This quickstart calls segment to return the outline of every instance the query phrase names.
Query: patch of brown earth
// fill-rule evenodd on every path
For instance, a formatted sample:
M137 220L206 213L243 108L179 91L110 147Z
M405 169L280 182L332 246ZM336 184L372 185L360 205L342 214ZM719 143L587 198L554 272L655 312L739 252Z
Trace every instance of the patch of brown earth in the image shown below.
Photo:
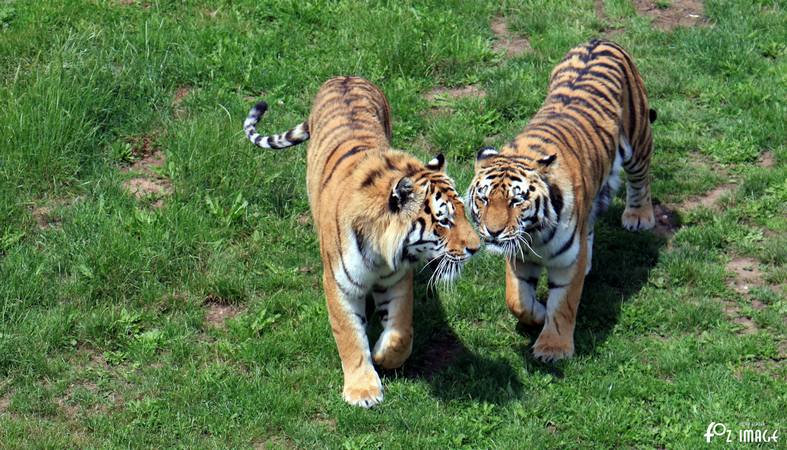
M432 89L424 95L425 99L432 102L441 100L442 99L450 99L454 100L467 97L485 98L486 92L480 88L474 85L468 85L466 86L450 88L444 87L437 87Z
M335 431L337 428L337 421L333 418L324 413L319 413L313 417L312 421L324 427L329 431Z
M154 198L153 207L158 208L163 206L162 198L171 194L173 189L170 181L160 174L160 169L164 167L166 162L163 152L156 147L152 137L148 136L143 136L132 139L132 154L140 158L129 166L120 170L125 173L134 173L140 175L123 182L123 187L138 199Z
M487 95L484 90L474 85L469 85L465 86L450 88L439 86L432 89L422 96L432 104L429 113L433 115L446 114L452 113L454 110L452 106L453 102L459 99L471 97L478 98L483 98Z
M79 388L83 389L95 394L98 390L98 386L93 382L87 381L70 384L62 396L55 401L69 419L73 419L77 417L82 409L74 400L75 391ZM99 402L96 402L90 406L89 411L93 412L106 413L108 409L105 405Z
M776 162L775 155L770 151L765 151L759 156L758 163L759 167L764 168L771 168L775 166Z
M55 213L55 210L59 208L73 205L80 201L82 197L77 197L73 198L49 199L43 200L40 204L32 206L31 214L37 225L40 229L53 228L59 227L62 222L62 218Z
M235 305L229 304L222 298L211 295L209 295L204 302L207 307L205 319L207 324L213 328L224 329L226 320L233 318L239 314L240 308Z
M265 440L253 443L253 447L255 450L272 449L291 449L298 448L292 440L287 436L272 436L265 438Z
M174 115L176 119L182 119L186 114L186 109L181 106L184 99L188 96L192 89L191 86L183 86L178 88L173 98L172 102L172 106L174 111Z
M595 12L597 19L607 25L609 19L605 12L603 0L595 0L594 5ZM605 37L610 38L614 36L622 33L625 29L621 27L615 28L610 28L608 27L601 31L601 34Z
M11 402L11 396L12 398L11 391L0 397L0 415L1 415L7 412L10 406Z
M683 201L678 208L685 210L691 210L700 207L710 208L714 207L721 198L735 189L736 185L728 183L715 188L701 196L692 197Z
M435 154L434 147L429 141L423 134L419 134L415 139L412 146L423 151L429 154Z
M310 213L301 213L296 217L296 221L299 225L303 226L307 226L311 225L312 221L312 217Z
M669 0L669 7L658 7L663 2L648 0L634 0L634 5L639 15L649 17L653 19L653 25L657 28L663 31L670 31L678 27L706 26L709 22L704 15L704 10L702 0Z
M52 227L56 227L60 225L61 221L59 217L52 216L52 206L39 206L32 209L32 215L37 224L40 229L44 229Z
M751 258L739 257L731 260L726 266L727 271L733 273L734 277L728 281L728 286L740 294L748 295L752 287L764 286L763 273L759 270L757 261Z
M203 14L211 19L215 19L218 15L219 12L221 8L219 8L214 10L206 9L203 10Z
M141 2L138 0L117 0L117 2L121 5L125 6L138 5L146 9L150 8L150 3L146 2Z
M711 190L703 195L690 197L679 204L673 204L654 202L654 212L656 223L653 232L658 235L664 237L671 237L681 226L677 212L682 211L687 212L700 207L709 208L715 208L720 199L734 191L737 185L730 183L726 183Z
M758 329L751 317L743 314L735 302L725 301L723 303L723 308L726 316L734 323L740 326L737 334L748 335L756 333Z
M466 351L465 347L455 334L449 332L445 332L433 336L423 354L411 363L406 365L404 371L405 376L409 377L430 379L452 365Z
M493 51L501 53L505 53L506 57L511 58L519 56L527 52L533 51L528 39L512 34L509 30L505 17L496 17L491 21L490 26L497 40L493 45Z

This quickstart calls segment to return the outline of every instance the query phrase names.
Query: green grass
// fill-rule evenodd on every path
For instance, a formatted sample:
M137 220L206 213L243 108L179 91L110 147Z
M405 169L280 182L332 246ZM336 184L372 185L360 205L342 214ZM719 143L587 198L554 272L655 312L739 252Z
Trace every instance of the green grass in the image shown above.
M736 429L751 421L784 431L787 398L785 285L787 278L786 164L787 13L784 1L706 1L707 27L659 32L625 0L605 0L606 19L596 18L593 2L531 0L430 2L152 1L33 2L4 0L0 6L0 448L148 447L531 448L697 448L710 421ZM718 209L678 211L683 226L671 240L621 230L619 198L598 226L592 273L586 283L576 331L577 356L553 366L536 363L528 351L536 336L518 328L503 303L503 261L485 254L471 261L455 288L427 293L422 281L417 285L415 352L403 370L385 374L386 401L371 411L348 407L341 399L342 374L320 288L321 266L315 234L301 218L307 211L304 147L276 154L257 151L243 139L240 126L251 102L262 96L273 106L263 129L279 131L304 119L319 84L335 74L358 74L380 84L393 106L395 145L427 159L429 151L444 151L460 190L471 180L473 152L489 137L497 145L513 137L543 101L549 71L569 48L610 28L625 29L614 38L630 50L639 66L660 119L655 124L654 197L672 205L732 180L737 184ZM160 210L124 191L125 168L145 137L168 158L160 171L174 189ZM488 92L486 98L456 100L451 114L431 114L422 94L434 87L474 84ZM534 50L510 60L492 50L491 17L506 15L511 31L527 36ZM735 256L754 259L765 280L745 297L730 289L725 264ZM206 311L220 303L237 313L222 329L205 324ZM749 334L726 311L732 306L757 328ZM51 226L38 227L33 211L47 205ZM775 163L766 169L756 162L766 151ZM190 89L179 104L172 103L177 90Z

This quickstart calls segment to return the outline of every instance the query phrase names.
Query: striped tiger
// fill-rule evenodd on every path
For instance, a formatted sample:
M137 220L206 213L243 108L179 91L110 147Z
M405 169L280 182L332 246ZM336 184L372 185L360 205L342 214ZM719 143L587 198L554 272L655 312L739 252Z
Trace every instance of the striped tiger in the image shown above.
M307 155L307 187L313 220L318 234L323 265L323 283L331 326L341 360L344 376L343 398L350 404L369 408L383 401L383 387L373 364L387 369L400 367L411 354L413 339L413 265L422 260L438 261L433 277L448 281L456 277L462 265L480 248L480 240L466 217L463 202L445 171L445 158L440 154L426 164L408 154L391 148L391 128L390 107L383 93L369 81L355 77L337 77L325 82L317 94L307 121L280 135L260 136L254 128L268 106L263 102L252 108L243 126L249 141L263 148L282 149L310 139ZM371 352L366 334L366 297L370 292L384 328Z
M480 149L476 157L474 178L468 190L471 218L477 225L487 248L506 257L506 303L511 312L525 325L544 325L533 347L533 355L547 362L572 356L574 351L573 330L585 276L590 271L595 219L606 210L620 183L620 168L628 174L626 206L622 216L623 227L629 230L644 230L654 227L649 175L652 146L651 122L655 121L656 112L649 108L643 81L630 56L617 44L604 40L593 40L569 51L552 72L546 100L538 112L515 139L499 150L489 147ZM545 305L536 300L536 287L543 268L547 268L549 294Z

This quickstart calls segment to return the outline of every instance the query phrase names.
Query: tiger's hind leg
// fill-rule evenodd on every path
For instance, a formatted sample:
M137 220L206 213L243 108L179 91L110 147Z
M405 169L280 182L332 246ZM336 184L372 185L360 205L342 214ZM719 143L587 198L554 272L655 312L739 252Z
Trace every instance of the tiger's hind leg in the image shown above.
M642 149L633 149L627 138L623 135L620 136L619 153L624 155L623 167L627 175L627 185L626 206L622 216L622 223L624 228L630 231L648 230L655 226L655 218L651 200L650 177L649 169L652 149L652 136L648 130L647 137L641 145Z
M540 325L544 323L545 311L545 306L536 300L536 290L539 277L542 271L541 266L516 260L512 261L510 260L506 262L506 303L510 311L519 321L526 325Z
M412 318L413 308L413 272L409 271L400 281L389 287L375 286L372 290L376 308L384 328L374 347L372 358L376 364L385 369L392 369L400 367L410 355L412 350L413 334Z

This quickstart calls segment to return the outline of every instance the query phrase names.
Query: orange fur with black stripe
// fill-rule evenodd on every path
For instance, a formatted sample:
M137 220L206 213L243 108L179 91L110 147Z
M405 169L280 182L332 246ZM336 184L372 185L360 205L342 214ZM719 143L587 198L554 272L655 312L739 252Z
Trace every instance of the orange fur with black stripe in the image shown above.
M317 94L307 121L280 135L260 136L254 127L268 105L261 104L252 109L244 126L250 140L261 147L279 149L310 139L307 157L307 186L312 215L319 239L324 268L323 281L330 321L344 371L343 399L354 405L370 407L383 400L383 388L373 364L386 368L398 368L409 357L412 347L413 265L428 258L437 262L436 277L449 280L456 276L463 263L479 248L480 240L465 217L464 205L451 180L444 172L444 158L439 155L426 164L406 153L392 149L390 107L383 93L369 81L355 77L338 77L325 82ZM366 297L370 292L384 328L375 346L370 349L366 333Z
M552 72L546 101L520 135L500 150L484 147L477 155L475 177L468 192L471 214L488 248L506 256L506 303L513 314L523 323L544 326L532 350L542 360L555 360L571 356L574 351L573 331L585 276L591 268L594 223L597 215L605 211L620 183L619 172L622 167L628 175L626 207L622 217L623 226L630 230L649 229L655 224L648 178L652 148L651 122L655 119L655 111L649 109L644 84L630 56L617 43L601 40L594 40L571 50ZM549 295L545 305L536 300L536 287L543 268L548 270Z

